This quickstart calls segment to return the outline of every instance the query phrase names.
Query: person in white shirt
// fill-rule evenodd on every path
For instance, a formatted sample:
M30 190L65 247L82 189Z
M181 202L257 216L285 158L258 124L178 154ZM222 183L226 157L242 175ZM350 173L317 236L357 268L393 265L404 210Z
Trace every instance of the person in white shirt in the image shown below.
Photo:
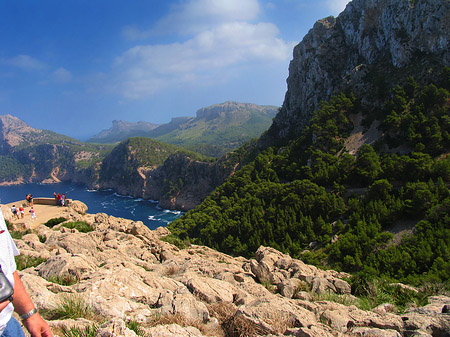
M40 315L37 311L18 274L14 257L20 254L7 229L3 214L0 208L0 264L4 273L14 288L14 293L12 299L0 303L0 337L16 337L25 336L23 331L19 323L12 315L14 310L21 318L24 325L32 337L54 337L48 324Z

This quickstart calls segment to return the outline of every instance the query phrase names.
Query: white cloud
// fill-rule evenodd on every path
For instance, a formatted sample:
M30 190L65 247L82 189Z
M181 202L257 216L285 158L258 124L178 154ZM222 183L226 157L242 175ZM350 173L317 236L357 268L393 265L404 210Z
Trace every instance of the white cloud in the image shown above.
M53 81L57 82L58 83L66 83L72 80L72 76L71 72L66 69L62 67L60 67L53 72L52 77Z
M132 26L125 27L122 33L124 37L131 41L142 40L156 34L176 34L183 35L183 40L168 44L141 44L129 49L117 58L114 67L116 78L110 83L118 83L113 90L119 91L123 96L134 99L146 97L170 88L185 86L206 86L226 82L230 77L241 76L250 68L260 64L262 73L268 64L286 64L291 57L294 42L287 42L281 39L278 27L271 23L258 21L262 9L258 0L186 0L172 6L169 14L147 30Z
M40 70L44 68L45 68L45 64L36 59L28 55L22 55L24 54L20 55L19 55L12 58L4 59L0 59L1 63L11 66L19 68L25 70Z
M326 2L326 6L333 12L332 14L336 16L342 12L350 1L351 0L327 0Z
M124 27L122 34L126 39L131 41L144 39L154 35L176 34L187 35L193 35L215 26L219 26L227 22L239 21L241 22L254 20L260 14L261 10L258 0L188 0L190 1L181 2L172 6L169 14L158 22L155 27L148 29L140 29L134 26L128 26Z
M138 98L153 94L167 87L174 87L194 82L203 83L214 80L220 81L235 67L240 67L261 62L276 62L289 60L294 43L287 43L278 37L279 31L277 27L270 23L261 23L253 24L235 21L222 24L212 29L203 31L185 42L165 45L141 45L130 49L116 60L115 67L119 74L121 86L119 89L125 97Z

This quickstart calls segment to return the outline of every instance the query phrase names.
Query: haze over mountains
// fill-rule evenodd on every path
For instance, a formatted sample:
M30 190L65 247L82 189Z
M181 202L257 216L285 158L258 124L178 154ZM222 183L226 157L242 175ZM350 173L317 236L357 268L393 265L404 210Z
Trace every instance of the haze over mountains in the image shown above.
M87 140L87 142L98 143L113 143L121 141L127 138L139 136L152 138L170 144L178 145L203 154L218 157L238 147L253 138L259 137L263 131L267 130L271 124L273 119L278 111L278 107L270 106L260 106L255 104L232 102L230 101L197 110L196 117L181 117L173 118L169 123L158 125L145 122L130 123L123 121L113 121L113 127L103 131Z

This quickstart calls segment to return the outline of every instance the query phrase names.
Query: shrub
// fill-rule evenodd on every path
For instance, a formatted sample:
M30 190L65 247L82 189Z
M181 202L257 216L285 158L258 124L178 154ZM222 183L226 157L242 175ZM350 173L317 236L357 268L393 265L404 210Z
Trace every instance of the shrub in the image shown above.
M175 246L180 249L184 249L188 247L187 246L186 242L174 235L168 235L166 236L161 238L161 240L169 243Z
M369 279L357 275L352 282L352 288L354 291L356 296L360 297L360 308L366 310L370 310L382 304L389 303L394 305L397 309L399 313L403 313L408 307L415 306L423 306L428 304L428 297L432 293L425 291L415 291L396 284L390 284L387 280Z
M85 233L90 232L94 230L92 226L88 223L84 221L76 221L74 222L69 222L62 224L62 226L71 229L76 229L80 232Z
M50 228L52 228L57 225L67 220L67 219L63 217L59 217L57 218L53 218L48 220L44 225Z

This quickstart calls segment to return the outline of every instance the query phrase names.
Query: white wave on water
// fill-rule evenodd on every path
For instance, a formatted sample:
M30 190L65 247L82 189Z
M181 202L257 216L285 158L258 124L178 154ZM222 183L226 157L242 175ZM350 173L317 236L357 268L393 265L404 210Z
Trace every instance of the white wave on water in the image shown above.
M152 221L156 221L160 223L165 223L166 225L170 223L171 222L166 219L160 218L158 218L152 215L150 215L149 217L148 215L148 220Z
M180 215L182 212L181 211L173 210L164 209L163 212L166 213L170 213L176 215Z
M134 199L134 197L129 195L123 195L119 194L116 192L114 192L113 195L117 197L132 199Z

